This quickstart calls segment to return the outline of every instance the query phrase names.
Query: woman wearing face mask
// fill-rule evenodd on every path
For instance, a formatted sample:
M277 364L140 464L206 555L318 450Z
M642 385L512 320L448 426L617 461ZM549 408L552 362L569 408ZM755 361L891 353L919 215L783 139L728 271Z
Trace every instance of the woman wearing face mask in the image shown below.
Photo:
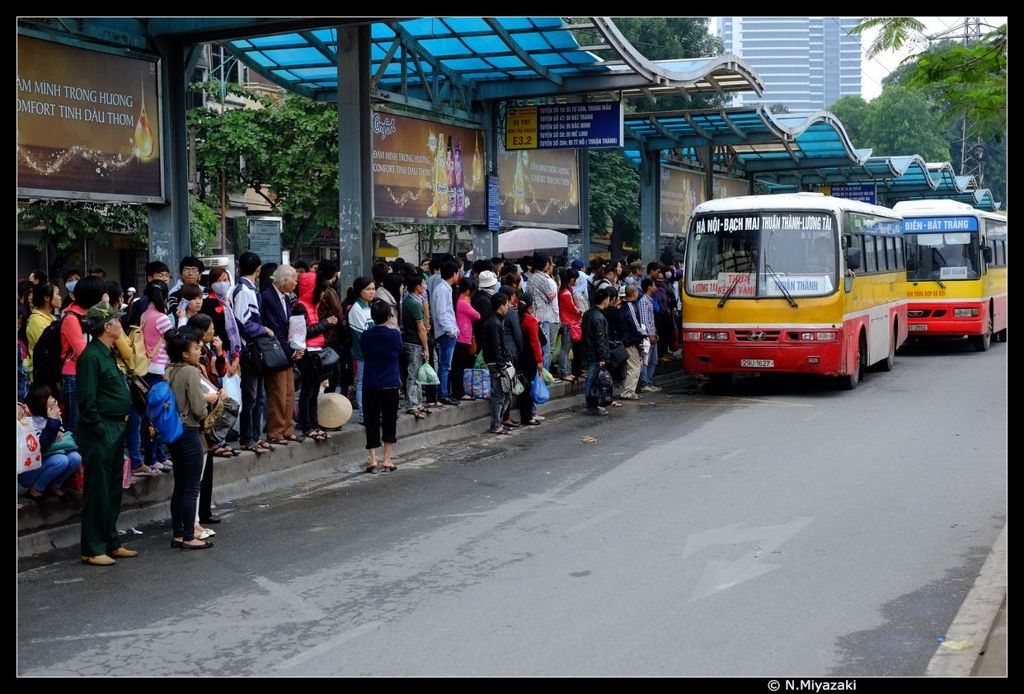
M231 295L232 285L228 271L222 267L213 267L209 273L209 283L210 291L208 297L202 301L200 312L211 317L213 324L214 335L220 339L224 351L228 358L229 369L227 374L236 376L239 371L239 359L241 352L241 340L237 323L233 315Z

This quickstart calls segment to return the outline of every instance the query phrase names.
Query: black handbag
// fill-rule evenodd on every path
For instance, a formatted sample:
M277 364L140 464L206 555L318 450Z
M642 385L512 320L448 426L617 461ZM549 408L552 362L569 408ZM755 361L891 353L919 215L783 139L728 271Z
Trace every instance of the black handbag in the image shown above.
M628 361L628 353L625 347L620 342L611 347L610 352L609 361L612 366L618 367L624 364Z
M315 361L319 366L319 373L325 374L332 370L339 362L340 358L337 352L332 347L326 347L319 351L310 352L314 357Z
M278 339L264 335L256 338L252 344L252 353L258 374L263 375L285 370L291 367L288 357L284 352Z

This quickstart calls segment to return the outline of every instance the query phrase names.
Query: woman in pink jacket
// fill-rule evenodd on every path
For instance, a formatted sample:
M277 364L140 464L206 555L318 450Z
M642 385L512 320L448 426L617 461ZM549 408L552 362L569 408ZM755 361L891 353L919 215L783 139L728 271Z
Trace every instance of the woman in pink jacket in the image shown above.
M579 273L575 270L570 269L565 272L558 299L559 303L559 315L561 326L559 369L559 374L564 381L574 382L582 375L582 335L581 328L582 314L574 301L573 288L579 279ZM568 353L571 342L573 353L572 370L570 375L568 359Z
M471 306L470 297L476 289L476 282L471 278L463 278L458 284L453 287L456 320L458 327L458 335L453 358L450 380L450 392L452 398L464 400L474 399L465 393L463 382L464 371L474 365L474 355L472 354L473 324L481 318L480 313Z

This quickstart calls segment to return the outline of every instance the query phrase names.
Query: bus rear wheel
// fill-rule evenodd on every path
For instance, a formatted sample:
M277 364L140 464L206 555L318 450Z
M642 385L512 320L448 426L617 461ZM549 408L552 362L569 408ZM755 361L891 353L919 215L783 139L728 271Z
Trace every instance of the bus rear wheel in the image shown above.
M866 366L867 352L865 339L862 332L858 341L858 350L855 356L855 363L856 365L851 373L844 376L838 377L838 384L841 389L846 390L852 390L856 388L861 380Z

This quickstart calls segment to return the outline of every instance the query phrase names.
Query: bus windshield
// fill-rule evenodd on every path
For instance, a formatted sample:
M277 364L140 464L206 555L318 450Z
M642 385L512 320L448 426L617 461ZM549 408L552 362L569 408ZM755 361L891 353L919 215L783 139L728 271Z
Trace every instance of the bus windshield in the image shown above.
M978 235L967 232L955 232L951 233L916 233L906 234L907 270L907 280L963 280L978 279L979 257Z
M713 213L699 216L692 221L688 245L686 283L687 292L693 296L721 297L727 293L730 298L782 298L790 296L821 296L833 293L837 287L838 263L838 240L835 218L827 212L767 211Z

